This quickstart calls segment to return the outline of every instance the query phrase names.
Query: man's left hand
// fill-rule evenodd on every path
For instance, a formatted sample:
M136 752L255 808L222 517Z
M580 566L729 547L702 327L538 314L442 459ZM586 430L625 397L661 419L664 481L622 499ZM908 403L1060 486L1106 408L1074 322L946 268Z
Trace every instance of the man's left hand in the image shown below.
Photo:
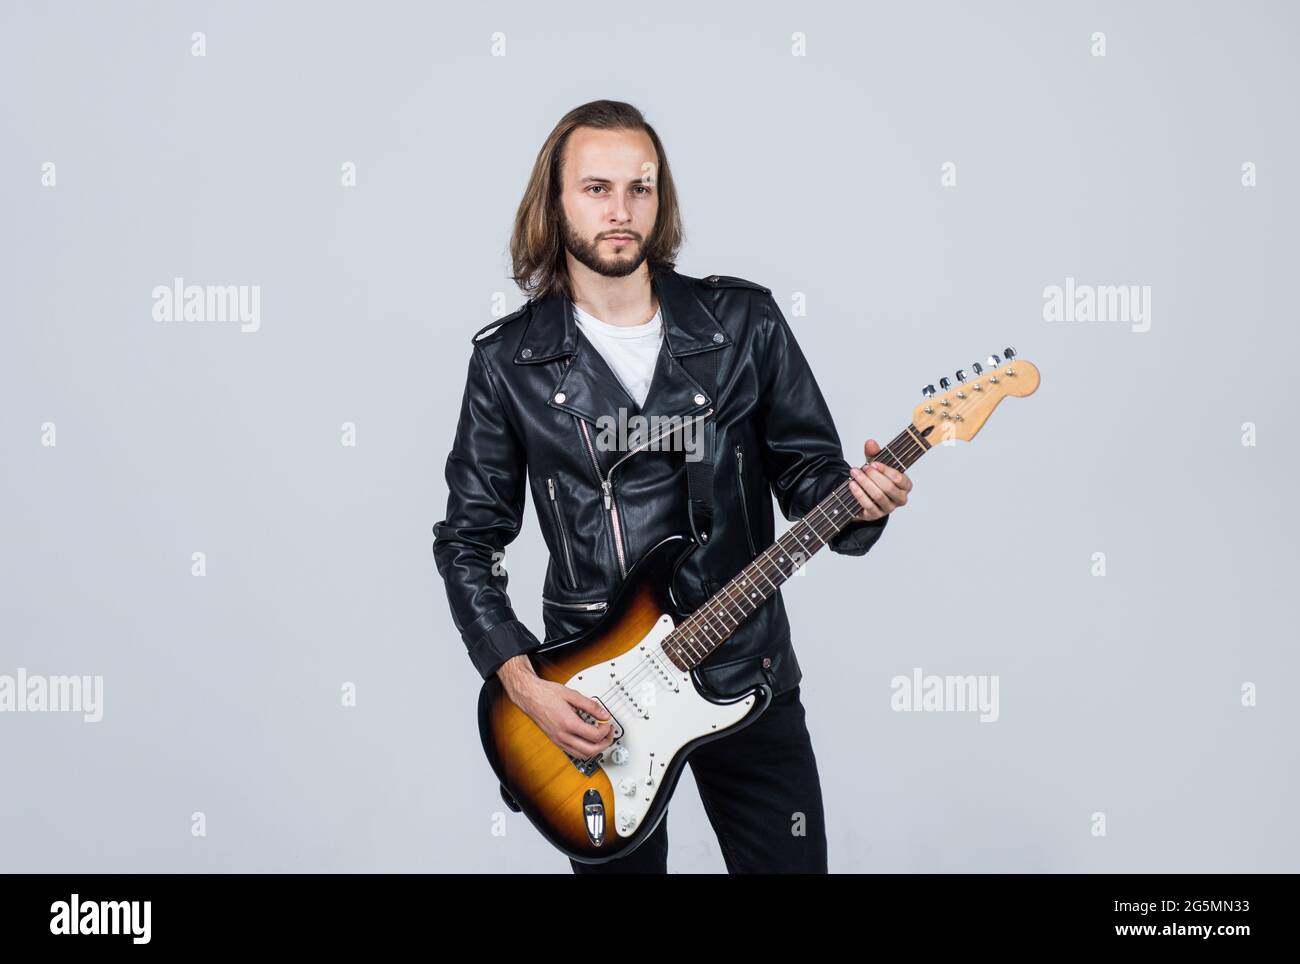
M884 517L897 508L906 504L912 483L906 474L874 460L881 450L875 439L868 439L864 446L864 453L870 461L866 472L851 466L850 490L863 508L854 516L854 521L873 521Z

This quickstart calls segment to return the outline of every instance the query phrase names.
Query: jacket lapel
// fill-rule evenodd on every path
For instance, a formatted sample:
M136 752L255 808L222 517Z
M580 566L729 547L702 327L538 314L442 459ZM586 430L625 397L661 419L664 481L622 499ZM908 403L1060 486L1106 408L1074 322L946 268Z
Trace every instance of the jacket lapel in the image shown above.
M572 303L566 295L557 293L536 303L514 357L515 364L533 364L571 355L571 359L548 397L548 405L595 424L602 415L617 420L620 407L629 415L670 417L695 415L706 411L715 403L710 393L686 372L680 361L682 356L726 347L732 341L706 306L695 296L687 279L672 270L651 277L663 316L664 338L644 407L638 408L594 346L582 336L574 317Z

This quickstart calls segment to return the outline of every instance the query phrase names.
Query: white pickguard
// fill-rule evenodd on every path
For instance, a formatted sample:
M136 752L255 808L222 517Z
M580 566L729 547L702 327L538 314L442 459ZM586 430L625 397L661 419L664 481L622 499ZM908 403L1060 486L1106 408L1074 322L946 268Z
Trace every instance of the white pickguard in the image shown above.
M673 756L685 745L707 733L725 730L751 712L755 697L751 695L732 703L720 704L704 699L697 691L688 672L681 671L668 660L661 647L662 640L673 630L673 620L667 614L661 616L650 633L635 647L616 659L592 665L569 679L566 685L602 703L622 730L618 739L598 758L614 790L614 801L604 800L607 825L624 838L636 832L655 799Z

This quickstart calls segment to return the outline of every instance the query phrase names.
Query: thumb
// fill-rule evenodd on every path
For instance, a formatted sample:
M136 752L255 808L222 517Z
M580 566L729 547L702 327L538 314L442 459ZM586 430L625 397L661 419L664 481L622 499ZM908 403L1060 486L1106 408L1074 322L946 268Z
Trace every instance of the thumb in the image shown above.
M868 459L874 458L881 450L880 446L875 439L868 439L864 446L864 453Z

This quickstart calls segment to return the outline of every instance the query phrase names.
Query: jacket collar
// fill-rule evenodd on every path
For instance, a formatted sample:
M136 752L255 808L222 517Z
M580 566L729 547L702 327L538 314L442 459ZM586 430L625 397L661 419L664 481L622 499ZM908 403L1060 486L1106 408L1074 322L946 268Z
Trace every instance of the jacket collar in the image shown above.
M572 357L550 394L548 404L594 424L602 414L617 419L620 407L630 415L685 416L706 412L714 403L713 395L687 373L679 359L686 355L725 347L733 341L692 289L692 280L670 269L653 275L650 282L658 298L662 315L664 339L645 405L639 408L597 351L579 331L570 299L561 291L535 302L514 357L515 364L536 364L567 356Z

